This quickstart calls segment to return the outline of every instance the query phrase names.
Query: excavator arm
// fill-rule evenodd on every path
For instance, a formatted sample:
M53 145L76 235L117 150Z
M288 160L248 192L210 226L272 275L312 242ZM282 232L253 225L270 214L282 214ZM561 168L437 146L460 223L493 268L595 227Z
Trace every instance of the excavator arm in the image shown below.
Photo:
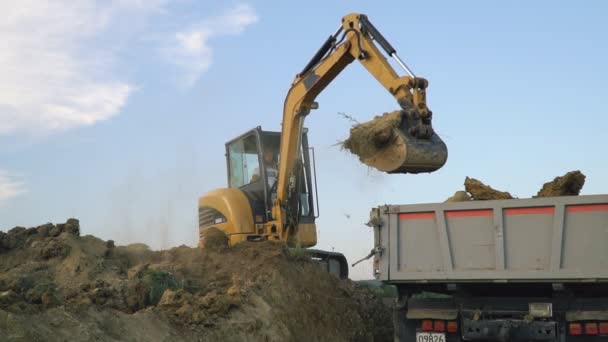
M301 159L302 151L300 151L303 125L306 117L317 105L314 100L347 66L355 60L359 61L396 100L403 111L411 114L418 118L416 126L409 127L409 134L416 139L429 140L434 134L431 123L432 112L427 108L425 92L428 83L425 79L416 77L399 58L391 45L371 23L365 15L355 13L345 16L342 20L342 24L335 34L329 37L320 49L293 82L285 100L281 136L279 168L276 199L273 205L273 215L282 228L283 239L288 240L293 237L297 228L297 170ZM374 40L405 69L408 76L399 76L376 46Z

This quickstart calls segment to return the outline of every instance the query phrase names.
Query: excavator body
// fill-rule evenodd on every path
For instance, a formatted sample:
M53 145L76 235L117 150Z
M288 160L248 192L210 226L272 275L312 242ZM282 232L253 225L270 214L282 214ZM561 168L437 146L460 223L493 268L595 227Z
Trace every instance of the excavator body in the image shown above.
M227 234L231 245L244 241L271 240L282 240L272 216L273 201L276 197L276 172L280 139L280 132L265 131L257 127L226 143L226 152L228 188L215 190L206 194L199 199L199 227L203 229L212 226L220 229ZM302 139L302 163L298 177L301 184L298 224L298 239L300 247L311 247L317 244L315 221L316 213L313 185L312 156L309 152L307 135L304 131Z
M317 244L315 220L318 215L314 167L314 151L309 148L304 120L318 105L314 100L346 67L356 60L394 97L400 107L395 125L374 135L375 140L381 141L382 147L370 155L360 156L361 162L386 173L409 173L432 172L442 167L447 158L447 148L431 126L432 113L426 105L426 89L429 81L415 76L397 55L396 51L363 14L352 13L344 17L337 31L331 35L293 81L285 99L280 132L264 131L258 127L226 143L228 178L228 188L210 191L199 199L199 246L204 247L210 232L220 231L227 236L230 246L246 241L270 240L286 243L289 247L308 248ZM308 249L310 255L329 271L342 278L348 277L348 266L345 257L339 253ZM376 43L407 72L408 76L399 76L381 53Z
M279 228L272 215L273 202L276 198L277 163L281 132L265 131L257 127L226 143L226 153L228 188L214 190L199 198L199 247L204 248L206 236L210 230L219 229L226 235L230 246L246 241L282 241ZM314 151L308 144L307 131L303 131L301 142L302 153L297 182L299 186L299 204L297 233L295 237L298 248L308 248L317 245L317 232L315 220L318 216ZM319 262L323 268L341 278L348 278L348 267L346 259L342 254L309 249L310 256Z

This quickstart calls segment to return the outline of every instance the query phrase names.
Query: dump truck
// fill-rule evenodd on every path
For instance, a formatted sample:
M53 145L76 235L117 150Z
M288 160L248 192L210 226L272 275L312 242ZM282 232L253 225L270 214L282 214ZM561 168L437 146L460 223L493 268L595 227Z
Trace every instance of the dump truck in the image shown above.
M452 341L608 341L608 194L541 198L399 205L382 205L371 209L369 224L374 229L373 268L375 278L396 287L398 294L394 311L395 341L439 342Z

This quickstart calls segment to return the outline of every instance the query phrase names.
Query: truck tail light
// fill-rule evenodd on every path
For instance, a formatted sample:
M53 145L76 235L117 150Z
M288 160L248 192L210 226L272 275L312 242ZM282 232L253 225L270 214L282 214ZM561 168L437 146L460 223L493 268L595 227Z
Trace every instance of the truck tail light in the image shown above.
M582 333L582 327L580 323L570 323L569 326L569 334L572 335L581 335Z
M590 335L597 335L598 333L598 327L597 323L586 323L585 326L585 334Z
M422 325L421 327L423 331L432 331L433 329L433 321L431 320L424 320L422 321Z
M445 326L445 321L440 320L436 320L435 322L434 320L434 331L437 332L444 332L446 327Z
M608 322L602 322L604 323L599 323L599 333L603 335L608 335Z
M456 333L458 330L458 326L456 321L449 321L447 324L447 331L450 333Z

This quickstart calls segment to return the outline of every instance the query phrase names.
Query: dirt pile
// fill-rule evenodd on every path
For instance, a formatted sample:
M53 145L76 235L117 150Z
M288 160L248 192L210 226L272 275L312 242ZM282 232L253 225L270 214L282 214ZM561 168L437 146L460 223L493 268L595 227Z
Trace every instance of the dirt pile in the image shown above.
M586 177L582 172L576 170L567 173L563 176L555 177L552 181L545 183L541 189L534 198L545 197L568 196L578 196L584 184ZM502 200L515 198L510 193L496 190L489 186L474 178L466 177L464 183L465 191L458 191L452 196L448 198L445 202L457 202L473 200Z
M342 281L323 271L307 257L292 253L280 244L270 242L244 243L232 248L205 250L183 246L161 251L152 251L142 244L122 246L90 236L80 236L79 221L72 219L64 224L49 224L32 228L17 227L6 233L0 232L0 340L29 341L169 341L297 341L301 340L362 341L382 341L392 339L391 310L368 290L350 281Z

